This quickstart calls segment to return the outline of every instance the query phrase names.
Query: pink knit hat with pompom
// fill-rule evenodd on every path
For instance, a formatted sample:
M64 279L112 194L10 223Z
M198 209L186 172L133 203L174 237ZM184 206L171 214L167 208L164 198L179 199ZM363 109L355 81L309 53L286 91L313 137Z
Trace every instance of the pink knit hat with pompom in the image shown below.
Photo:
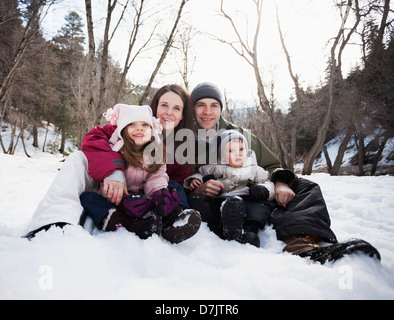
M111 138L109 143L113 144L112 150L117 151L122 147L124 143L123 139L121 135L121 131L129 124L133 122L139 121L143 121L149 124L152 128L152 132L156 140L159 142L161 141L159 137L163 129L158 119L154 117L151 107L147 105L138 106L138 105L116 104L113 108L109 108L103 115L112 125L117 125L117 128Z

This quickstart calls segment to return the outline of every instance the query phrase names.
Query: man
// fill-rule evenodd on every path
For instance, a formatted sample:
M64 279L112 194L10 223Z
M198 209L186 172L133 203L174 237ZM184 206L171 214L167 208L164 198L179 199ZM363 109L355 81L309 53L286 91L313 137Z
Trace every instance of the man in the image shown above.
M336 237L330 227L330 218L320 188L317 184L305 179L299 178L289 170L281 168L280 162L266 146L262 141L245 129L226 121L221 115L223 108L223 98L219 89L211 83L201 83L191 92L191 97L194 108L197 127L196 140L196 163L192 168L193 173L197 171L199 166L218 159L210 154L216 154L216 138L220 130L236 130L249 137L251 149L255 152L258 165L270 172L271 178L275 185L275 195L276 203L273 211L262 210L260 221L261 226L271 223L276 230L277 238L286 244L284 250L304 257L309 257L322 263L338 259L344 255L356 251L360 251L380 259L380 256L376 249L362 239L338 244ZM247 220L240 205L242 201L234 197L228 200L226 204L221 208L221 216L214 215L217 210L215 199L224 187L221 183L213 179L209 179L189 194L189 205L200 212L203 220L207 222L212 231L223 238L223 228L229 229L243 228L243 223ZM250 241L250 230L244 230L247 237L239 242L252 243L256 240ZM322 241L334 244L322 248L317 244Z

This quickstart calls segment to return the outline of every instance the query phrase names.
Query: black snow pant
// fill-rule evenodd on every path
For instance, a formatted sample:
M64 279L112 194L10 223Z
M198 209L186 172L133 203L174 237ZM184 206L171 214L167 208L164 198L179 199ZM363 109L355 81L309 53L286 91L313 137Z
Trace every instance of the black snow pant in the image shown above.
M202 221L207 222L209 228L220 237L223 238L223 233L220 206L227 198L222 196L211 197L195 193L189 196L188 200L190 207L200 212L202 219ZM255 202L249 200L248 197L242 197L246 208L246 215L244 220L244 224L251 223L256 226L263 228L268 222L269 217L276 206L276 202L268 201Z
M247 215L245 220L258 218L258 220L263 226L267 224L272 224L276 232L279 241L291 235L315 235L325 241L335 243L337 242L336 237L330 227L331 224L328 212L320 187L315 183L309 180L301 178L297 178L291 187L297 196L285 208L277 206L273 201L267 207L267 203L251 203L245 202L247 209ZM220 205L224 198L210 197L198 194L191 194L188 199L190 207L199 211L204 222L206 222L211 230L221 237L221 233ZM249 216L248 207L253 206L253 210L249 210L253 215Z

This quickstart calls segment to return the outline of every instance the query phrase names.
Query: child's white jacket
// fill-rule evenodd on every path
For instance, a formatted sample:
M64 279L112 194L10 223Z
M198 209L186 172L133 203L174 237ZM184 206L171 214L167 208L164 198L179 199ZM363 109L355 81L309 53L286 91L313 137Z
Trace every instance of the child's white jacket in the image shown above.
M268 202L274 200L275 196L275 188L273 183L270 179L269 172L257 165L255 153L250 149L247 160L243 167L236 168L225 164L210 164L199 167L199 172L185 179L183 187L189 188L192 179L196 178L203 182L203 176L213 175L217 181L223 183L224 187L224 194L243 196L241 195L249 195L249 187L247 187L247 183L261 184L267 188L269 192Z

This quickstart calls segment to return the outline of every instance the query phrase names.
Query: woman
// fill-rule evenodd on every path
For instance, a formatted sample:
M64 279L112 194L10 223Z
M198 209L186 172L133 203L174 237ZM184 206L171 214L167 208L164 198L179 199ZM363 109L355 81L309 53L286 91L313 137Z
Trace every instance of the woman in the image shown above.
M27 229L27 238L31 240L40 230L47 230L52 226L63 226L69 224L78 224L83 210L79 197L84 191L95 191L97 182L103 182L103 193L109 201L117 205L121 202L123 195L127 191L124 174L124 161L120 154L112 150L108 142L116 128L110 124L102 128L97 126L86 135L81 151L74 152L67 158L52 184L37 208ZM192 109L189 94L181 87L177 85L167 85L159 89L152 101L151 108L166 132L165 137L171 131L175 132L182 128L192 128L193 122ZM190 169L187 164L182 166L175 162L167 165L170 179L183 182L183 178L190 175ZM185 199L180 203L186 206Z
M178 146L180 142L175 142L175 148L168 148L169 144L174 143L174 136L178 130L186 128L192 130L193 120L191 102L189 95L180 85L172 84L160 88L152 99L151 106L153 113L159 120L163 128L163 139L167 152L166 156L167 160L171 158L174 161L167 161L167 173L171 179L170 183L174 186L181 195L181 203L184 207L188 208L187 200L182 187L181 187L185 178L191 175L191 169L189 165L181 165L176 161L175 157L168 157L168 150L174 150ZM113 203L119 205L125 191L124 164L122 156L112 150L108 142L116 127L110 124L103 127L97 126L86 135L82 147L82 149L88 160L89 175L96 181L104 181L104 187L103 191L107 198Z

